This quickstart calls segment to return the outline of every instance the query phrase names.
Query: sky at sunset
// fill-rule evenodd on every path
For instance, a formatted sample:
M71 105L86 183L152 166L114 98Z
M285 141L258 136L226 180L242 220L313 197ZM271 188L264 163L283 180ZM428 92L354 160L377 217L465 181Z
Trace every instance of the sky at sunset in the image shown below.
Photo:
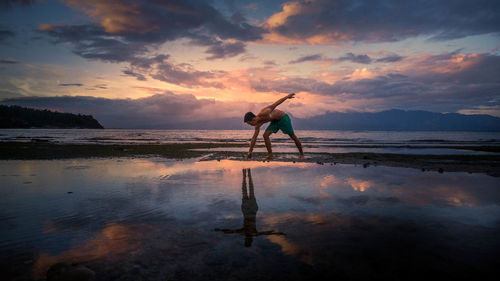
M371 0L245 1L215 0L211 1L157 0L32 0L0 0L0 98L4 103L94 115L97 119L116 120L113 126L118 126L132 116L137 120L161 125L163 120L203 120L241 116L248 111L255 111L292 91L298 96L281 107L295 116L305 118L329 112L364 111L372 112L390 109L421 110L500 116L500 0L445 0L441 1L415 0Z

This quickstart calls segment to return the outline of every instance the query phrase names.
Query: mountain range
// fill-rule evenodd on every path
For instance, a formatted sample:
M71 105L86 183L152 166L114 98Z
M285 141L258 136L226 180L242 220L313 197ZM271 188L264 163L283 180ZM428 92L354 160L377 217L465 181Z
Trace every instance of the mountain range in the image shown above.
M440 113L417 110L405 110L393 109L379 112L332 112L308 118L299 118L291 116L294 128L301 130L361 130L384 131L500 131L500 118L488 115L467 115L456 113ZM102 128L101 123L104 127L111 128L136 129L252 129L249 125L243 123L243 116L237 117L201 121L171 122L166 121L159 123L146 122L132 116L127 116L128 119L139 121L135 123L111 119L106 116L95 115L95 120L94 116L68 113L61 113L44 110L31 109L14 106L0 106L0 127L7 128L30 128L34 127L55 128Z
M467 115L455 113L440 113L425 111L408 111L395 109L378 112L332 112L308 118L297 118L292 116L292 122L295 129L310 130L362 130L385 131L500 131L500 118L488 115ZM167 125L168 128L179 129L245 129L250 127L243 123L243 114L241 118L236 118L218 119L201 122L189 122L170 124Z

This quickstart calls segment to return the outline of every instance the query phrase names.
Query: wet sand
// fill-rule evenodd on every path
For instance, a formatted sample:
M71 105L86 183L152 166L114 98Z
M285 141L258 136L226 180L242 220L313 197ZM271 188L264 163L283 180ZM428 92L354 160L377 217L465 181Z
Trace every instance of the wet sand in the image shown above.
M222 148L247 147L247 144L222 143L198 143L125 145L75 144L58 144L47 142L0 142L0 160L55 159L87 158L98 157L133 157L156 156L174 159L200 158L202 160L221 160L226 159L252 161L262 161L267 154L260 152L255 152L251 160L246 160L246 153L230 151L208 151L214 148ZM297 154L274 152L275 161L316 163L322 165L334 165L338 163L361 165L365 167L381 165L382 166L415 168L424 171L454 172L483 173L500 178L500 155L493 154L475 155L435 155L413 154L375 153L358 152L348 153L308 153L306 148L306 159L298 161ZM497 152L499 148L495 146L453 146L449 148L480 151Z

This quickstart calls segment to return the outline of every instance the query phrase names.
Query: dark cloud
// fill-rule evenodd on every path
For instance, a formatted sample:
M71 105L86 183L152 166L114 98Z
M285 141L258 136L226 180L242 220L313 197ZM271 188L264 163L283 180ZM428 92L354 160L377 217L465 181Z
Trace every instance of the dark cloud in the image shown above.
M0 97L2 97L2 99L14 98L18 98L23 96L16 91L11 89L5 88L3 88L3 83L0 83Z
M201 71L197 70L191 65L186 63L176 64L169 61L169 55L158 55L154 57L135 57L130 64L130 67L122 71L123 74L134 77L142 81L146 80L146 76L162 81L186 87L196 87L200 86L209 87L222 88L223 84L215 81L226 73L222 71Z
M108 89L107 86L107 84L97 84L93 86L96 88L103 89Z
M268 61L264 61L263 64L267 66L274 66L279 65L273 60L266 60Z
M343 94L347 94L357 98L387 98L395 96L406 95L412 93L419 93L426 92L430 86L420 83L415 82L407 76L396 74L390 74L383 76L379 76L369 79L362 79L354 81L348 80L342 80L321 89L325 90L331 93Z
M411 88L412 92L423 90L421 85L413 83L406 76L393 74L385 76L380 76L370 79L363 79L354 81L348 80L341 80L332 84L307 78L292 78L281 80L268 80L252 81L251 86L258 91L296 92L310 92L324 95L349 97L354 99L359 98L375 98L388 97L396 95L403 95Z
M86 114L91 114L103 124L106 128L121 127L127 127L131 128L148 126L151 128L158 127L162 127L171 123L190 117L193 111L200 108L211 101L203 100L197 100L193 95L176 95L169 93L150 96L146 98L131 100L133 99L112 99L78 96L80 97L61 96L63 97L40 97L18 98L4 100L1 104L16 105L38 108L47 108L58 109L62 111Z
M348 61L356 63L367 64L374 62L395 62L403 60L406 57L400 56L395 54L374 60L366 54L357 55L353 53L346 53L345 55L336 59L326 58L320 54L317 54L306 56L301 57L295 60L290 61L289 63L292 64L300 63L309 61L328 60L332 62L339 62Z
M290 15L282 25L269 26L270 30L286 37L297 39L309 38L317 35L328 36L334 41L345 41L384 42L397 41L416 36L432 36L432 40L442 40L460 38L467 36L474 35L500 32L500 1L484 0L473 1L465 0L449 0L439 1L417 0L362 0L358 1L344 0L335 1L325 0L317 0L315 1L295 1L287 5L298 5L298 13Z
M9 59L0 59L0 64L15 64L19 63L18 61Z
M82 57L89 59L96 59L111 62L124 62L133 61L139 55L143 54L147 51L146 44L142 43L124 41L123 39L113 37L106 33L102 27L94 25L53 26L49 25L42 25L40 30L51 37L53 43L68 43L72 44L74 53Z
M193 45L204 46L208 47L205 53L212 55L206 58L209 60L217 59L233 57L246 52L246 47L244 43L240 41L232 42L225 42L219 39L210 36L202 35L192 35L191 38L191 44Z
M10 38L15 36L15 32L12 31L8 29L0 28L0 43L1 43L5 41Z
M359 196L354 196L346 198L338 198L337 200L347 205L366 205L366 204L370 199L370 197L366 195L357 195Z
M164 43L186 37L194 45L206 47L207 59L211 60L229 58L246 52L245 42L260 39L264 31L260 27L249 25L243 15L237 15L227 18L205 1L156 1L120 0L105 1L89 0L83 1L69 0L65 2L72 7L83 11L95 22L91 24L75 25L40 25L40 32L48 36L56 44L64 43L72 45L72 52L86 59L99 60L109 62L127 62L131 64L121 73L145 81L148 76L167 82L190 87L200 85L221 88L221 84L207 81L217 76L216 72L210 72L198 71L188 64L178 65L166 61L169 55L162 55L147 57L145 55Z
M212 55L206 58L209 60L219 59L233 57L245 52L245 46L246 45L241 42L230 43L226 43L220 42L219 44L215 44L211 46L207 49L206 53L210 54Z
M131 65L126 69L122 71L123 74L137 78L138 80L145 81L148 75L155 79L187 87L202 86L214 87L221 88L222 84L207 81L216 77L221 72L207 71L197 71L191 65L187 64L176 65L168 61L169 55L162 54L151 57L145 57L144 55L147 51L147 44L136 42L129 42L108 35L102 27L93 25L80 25L78 26L42 26L41 30L52 37L55 43L71 43L74 47L73 52L85 58L92 59L97 59L112 62L127 62ZM243 43L224 43L218 41L206 51L212 54L211 59L233 56L239 54L244 47ZM204 42L207 46L210 43ZM218 45L218 48L211 48ZM205 37L196 37L200 39Z
M15 5L24 6L28 6L38 1L35 0L1 0L0 3L0 12L3 11L5 11L12 8Z
M174 94L170 92L164 93L138 99L112 99L83 96L30 97L4 99L1 104L22 106L43 109L53 109L63 112L69 112L93 115L105 128L178 128L180 124L200 121L205 122L213 119L220 118L234 117L244 111L245 106L240 103L232 103L218 102L213 100L199 99L192 95L185 94L181 95Z
M240 16L236 22L227 18L220 12L210 5L210 1L182 0L159 1L155 0L111 0L107 1L87 0L68 0L67 2L71 7L82 10L105 29L108 33L121 35L132 41L151 42L162 42L183 37L189 37L190 33L206 33L222 39L234 39L244 41L251 41L259 39L264 31L258 27L249 25Z
M471 55L451 53L441 54L442 55L431 56L414 66L419 69L410 69L401 74L387 74L368 79L353 80L349 79L339 80L333 84L308 78L292 78L275 80L255 79L250 81L252 88L258 91L295 92L307 92L336 97L341 101L364 100L374 101L364 109L378 110L390 108L423 109L444 112L454 112L460 109L483 105L493 105L492 101L498 101L498 94L500 90L500 56L488 54L475 54ZM449 60L458 60L459 58L464 66L449 64ZM429 71L429 69L438 69L443 67L449 67L439 71Z
M170 55L166 55L162 54L161 55L157 55L152 57L136 57L132 59L130 63L132 67L137 68L148 69L152 67L157 64L163 63L166 60L170 58Z
M313 54L315 55L304 56L299 58L295 60L290 61L289 63L292 64L300 63L310 61L315 61L323 59L323 56L320 54Z
M73 86L80 87L84 85L80 83L61 83L57 85L60 86L69 87Z
M290 197L295 199L301 202L302 202L314 205L320 205L322 201L321 198L317 197L308 197L297 195L290 195Z
M158 46L163 43L181 38L191 39L194 44L208 47L207 52L211 59L231 57L246 51L244 42L259 40L264 32L262 28L248 24L242 16L228 19L205 1L162 1L116 0L104 1L88 0L84 1L68 0L67 2L71 7L82 10L96 23L83 25L64 25L56 26L42 25L40 31L51 37L55 43L72 43L74 53L88 59L95 59L112 62L118 62L133 61L136 56L143 55L149 48ZM236 42L226 42L225 40L236 40Z
M260 80L250 80L250 85L254 90L262 92L267 92L274 91L283 93L292 92L308 92L325 94L325 91L320 91L320 88L328 87L332 86L330 84L318 81L314 79L304 78L300 78L296 77L298 78L293 78L274 80L258 79Z
M123 70L122 73L128 76L131 76L136 78L137 80L142 81L146 81L147 79L143 74L135 72L134 71L130 69L125 69L127 70Z
M376 59L375 62L397 62L403 60L405 57L397 55L391 55L382 58Z
M170 83L187 87L192 87L201 86L208 87L223 88L222 84L213 80L219 77L224 74L224 72L216 71L200 71L195 69L189 64L185 63L177 65L164 61L164 62L156 64L154 69L152 73L150 74L152 78Z
M372 61L372 60L369 56L364 54L362 55L356 55L352 53L347 53L342 57L337 58L338 61L350 61L356 63L366 64L370 64Z
M376 200L380 201L380 202L393 204L398 203L402 202L401 201L399 198L391 196L387 197L377 197Z
M422 71L408 71L408 75L414 76L417 81L424 83L441 83L475 87L494 86L499 84L500 70L500 56L489 54L474 54L470 55L460 54L453 52L432 56L421 62L415 64L415 67L419 67L425 69ZM450 61L457 60L462 62L453 66L449 71L437 74L430 70L436 68L445 66Z

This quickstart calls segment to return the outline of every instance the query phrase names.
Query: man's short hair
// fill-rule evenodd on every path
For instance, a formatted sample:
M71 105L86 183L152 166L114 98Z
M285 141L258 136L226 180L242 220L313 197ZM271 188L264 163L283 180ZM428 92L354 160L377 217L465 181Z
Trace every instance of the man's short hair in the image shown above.
M244 117L244 121L245 123L251 121L255 116L255 114L251 112L247 112Z

